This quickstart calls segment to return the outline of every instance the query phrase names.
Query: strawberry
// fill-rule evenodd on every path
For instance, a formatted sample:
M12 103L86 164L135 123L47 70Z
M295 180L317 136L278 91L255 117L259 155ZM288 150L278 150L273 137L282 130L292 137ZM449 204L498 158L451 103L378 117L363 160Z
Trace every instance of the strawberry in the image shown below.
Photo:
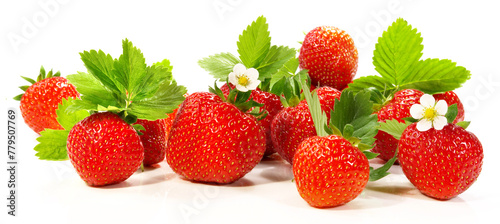
M229 102L224 101L223 93L219 90L220 94L216 94L204 92L199 92L189 95L181 105L171 130L167 150L166 159L173 171L187 179L193 181L219 183L224 184L236 181L252 170L261 160L266 149L265 133L256 118L243 112L254 106L241 109ZM249 98L241 100L244 103Z
M364 190L369 178L369 163L367 158L359 149L355 147L347 140L337 135L331 135L325 137L315 136L308 138L301 143L297 149L294 159L293 173L299 194L311 205L318 208L338 206L346 203L357 197Z
M297 106L285 108L276 115L271 124L271 136L274 147L281 157L292 164L296 149L301 142L307 138L316 135L312 118L306 100L302 100ZM330 115L329 111L333 109L335 100L340 97L341 92L331 87L323 86L325 87L315 88L320 100L322 110L327 113L328 119Z
M356 198L363 190L369 180L377 180L388 174L387 172L393 161L377 169L370 169L368 157L373 158L374 154L367 152L374 140L376 134L377 118L372 109L373 104L370 100L370 93L359 93L355 95L349 91L344 91L336 102L330 118L329 124L327 124L327 117L320 105L319 95L312 96L307 90L305 95L317 135L308 138L301 142L294 156L293 171L297 189L301 197L311 206L320 208L331 207L342 205Z
M301 69L307 69L311 78L312 84L319 86L324 85L333 87L342 90L352 81L356 73L358 64L358 52L350 35L344 31L332 26L320 26L310 31L305 37L300 50L299 60Z
M444 200L452 198L460 194L466 190L475 182L481 171L483 156L483 151L481 143L474 134L457 125L449 123L441 130L432 129L422 132L417 129L417 124L415 123L410 125L406 128L401 136L399 143L399 151L398 158L403 172L410 181L419 191L428 196L438 199Z
M13 98L20 101L20 110L26 124L34 131L38 134L42 131L46 129L62 130L63 128L56 119L56 110L63 99L74 98L79 98L80 94L76 90L75 86L69 83L66 78L60 76L59 72L53 74L52 70L46 74L45 70L42 65L37 81L24 77L23 78L31 83L31 86L25 86L19 87L26 92Z
M150 166L159 163L165 159L166 151L167 138L168 132L166 124L164 120L162 119L151 121L140 119L138 119L136 123L141 125L146 129L140 131L142 134L140 138L144 148L144 158L143 162L144 166Z
M67 144L68 155L71 162L82 179L90 186L100 186L118 183L123 181L130 177L140 166L144 158L144 149L140 138L134 129L116 114L108 112L94 114L78 122L71 130L68 135Z
M263 91L259 87L251 92L251 98L258 103L265 104L260 108L260 112L265 111L268 113L264 119L259 120L260 125L263 127L266 135L266 151L264 156L268 156L276 152L273 145L271 135L271 123L276 114L277 114L283 109L283 105L281 103L280 99L277 95L267 92ZM229 95L229 88L227 84L226 84L221 87L221 89L226 97ZM235 85L230 85L233 90Z
M410 89L404 89L396 92L391 100L377 112L378 120L382 122L388 120L395 119L400 122L404 122L403 118L410 117L410 107L415 104L419 103L420 98L424 93L418 90ZM386 161L393 158L399 141L391 135L383 131L379 131L376 137L375 145L372 151L380 154L378 157ZM441 99L445 100L448 105L457 104L458 110L458 114L454 123L464 120L464 108L457 95L454 92L450 91L442 94L435 94L434 96L436 100Z

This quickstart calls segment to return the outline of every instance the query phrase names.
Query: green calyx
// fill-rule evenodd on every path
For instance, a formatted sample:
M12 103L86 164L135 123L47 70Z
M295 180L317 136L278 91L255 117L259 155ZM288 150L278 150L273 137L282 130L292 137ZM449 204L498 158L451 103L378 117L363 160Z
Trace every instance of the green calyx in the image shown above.
M61 75L61 73L59 71L55 73L54 73L52 69L47 73L44 68L45 67L41 66L39 74L37 77L36 81L30 78L23 76L20 77L27 81L31 84L31 85L20 86L19 88L23 91L23 93L16 96L13 99L17 101L20 101L25 92L29 87L37 82L41 81L42 80L54 77L60 77Z
M423 47L421 34L403 19L399 18L383 33L376 44L373 56L373 64L378 75L367 76L358 78L348 85L350 90L357 92L362 91L369 88L373 88L379 91L387 98L399 90L406 89L416 89L428 94L433 94L451 91L462 86L471 76L470 71L447 59L421 59L423 52Z
M240 111L244 112L256 117L259 121L263 119L267 116L267 111L263 110L261 112L260 108L265 105L257 102L252 99L251 96L252 91L243 92L239 91L235 88L231 88L231 85L226 81L229 89L229 93L227 97L223 94L222 90L218 87L216 82L214 83L214 87L209 87L209 92L214 94L221 98L223 102L226 102L232 104L237 107Z

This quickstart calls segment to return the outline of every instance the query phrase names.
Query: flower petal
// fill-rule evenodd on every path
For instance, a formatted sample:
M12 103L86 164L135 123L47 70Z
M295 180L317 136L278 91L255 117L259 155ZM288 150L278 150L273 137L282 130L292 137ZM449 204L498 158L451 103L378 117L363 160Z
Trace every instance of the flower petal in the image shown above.
M245 87L249 90L255 90L261 82L260 80L253 80L255 81L252 81Z
M438 117L434 118L433 125L436 130L442 130L447 123L447 119L443 116L436 116Z
M238 84L236 84L235 87L238 91L245 92L249 91L248 90L246 87Z
M433 107L435 106L435 99L432 95L426 94L424 94L420 99L420 103L422 106L426 108Z
M419 121L416 126L417 130L423 132L428 130L432 127L432 123L431 121L426 119L423 119Z
M237 74L238 75L244 74L247 69L246 68L243 64L239 63L240 64L236 64L233 69L233 72Z
M436 103L435 107L435 111L436 110L438 115L444 115L446 114L448 109L448 105L447 105L446 101L442 100L440 100Z
M410 115L415 119L420 119L424 117L425 109L422 105L418 104L414 104L410 109Z
M231 72L230 74L229 72L228 78L230 83L234 85L237 85L238 83L238 78L235 72Z
M259 71L254 68L250 68L246 70L244 74L247 75L248 78L252 81L257 80L259 76Z

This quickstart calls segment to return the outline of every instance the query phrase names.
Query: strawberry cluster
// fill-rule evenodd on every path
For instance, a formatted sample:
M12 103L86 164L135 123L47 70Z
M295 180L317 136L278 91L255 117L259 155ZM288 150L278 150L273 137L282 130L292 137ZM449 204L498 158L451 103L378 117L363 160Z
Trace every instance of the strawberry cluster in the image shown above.
M462 86L470 77L469 71L449 60L422 59L422 36L403 19L398 19L383 33L375 47L373 63L378 74L354 79L358 65L358 53L353 40L345 31L329 26L318 27L307 33L298 54L297 50L284 46L272 45L266 17L261 16L243 31L237 42L237 56L228 52L215 54L200 60L198 64L217 80L207 92L186 93L186 88L177 84L172 75L172 67L167 59L150 65L146 65L143 53L128 40L123 40L123 53L116 59L100 50L85 51L79 54L87 70L62 78L59 73L46 73L42 66L38 80L22 77L33 85L20 87L27 92L17 96L25 122L40 135L36 149L38 158L45 160L70 160L80 177L90 186L101 186L119 183L126 180L141 167L155 165L165 160L173 171L188 181L223 184L235 182L250 172L264 157L275 153L292 165L296 186L300 196L313 207L332 207L342 205L356 198L369 182L384 178L393 164L398 164L410 182L424 194L437 199L450 199L467 190L476 180L481 172L483 151L480 141L474 134L465 130L470 122L464 121L464 107L454 90ZM387 163L376 169L370 166L370 161L378 157ZM217 81L224 83L219 90Z

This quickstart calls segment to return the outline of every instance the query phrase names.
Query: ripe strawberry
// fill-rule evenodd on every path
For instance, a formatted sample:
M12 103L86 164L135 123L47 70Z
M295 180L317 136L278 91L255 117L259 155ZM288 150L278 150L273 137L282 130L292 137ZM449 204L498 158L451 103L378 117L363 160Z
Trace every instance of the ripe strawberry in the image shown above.
M383 121L395 119L402 123L404 122L403 118L410 117L410 107L415 104L419 103L420 98L424 93L418 90L410 89L405 89L395 93L393 99L387 104L380 109L377 113L379 121ZM379 131L376 137L375 145L372 151L380 154L379 158L387 161L393 157L397 148L398 140L391 135L383 131ZM458 115L454 122L455 123L464 120L464 109L462 104L455 93L451 91L441 94L434 95L436 101L442 99L446 101L448 105L457 104L458 110Z
M94 186L100 186L118 183L123 181L130 177L140 166L144 158L144 148L138 135L134 129L117 115L109 112L94 114L77 123L70 131L68 136L67 143L68 156L80 177L89 185Z
M352 81L356 73L358 64L358 53L353 40L346 32L335 27L329 26L320 26L310 31L305 37L300 50L299 60L301 69L307 69L313 85L319 86L324 85L333 87L342 90Z
M296 152L294 159L293 171L297 188L302 198L312 206L320 208L338 206L346 203L354 199L363 191L369 179L369 163L367 157L357 148L351 145L349 141L337 135L332 135L325 137L315 136L308 138L301 143Z
M150 166L159 163L165 159L167 142L167 135L168 131L164 120L160 119L155 121L151 121L140 119L138 119L136 123L141 125L146 129L139 131L144 135L140 135L141 142L144 148L144 158L143 162L144 166Z
M267 116L263 119L259 120L260 125L263 127L266 135L266 151L264 156L268 156L276 152L273 145L271 135L271 125L272 121L276 114L278 114L283 108L280 98L276 95L268 92L263 91L258 88L253 90L251 94L251 98L258 103L264 104L264 106L260 108L260 112L265 111L267 112ZM221 87L221 89L226 97L229 95L229 88L227 84L226 84ZM232 90L235 86L231 86Z
M281 156L285 160L292 164L296 149L301 142L309 137L316 135L312 118L306 100L302 100L296 107L289 107L285 108L278 113L273 120L271 126L271 135L273 144L275 149ZM330 112L334 106L335 100L340 97L341 92L331 87L323 86L325 87L316 88L317 93L320 100L322 110L327 113L327 116L329 120Z
M75 86L69 83L66 78L61 77L59 72L53 74L52 70L46 74L43 66L40 71L40 75L38 76L37 81L23 77L23 78L31 83L31 86L22 86L21 89L25 90L25 93L18 96L14 99L20 100L20 109L24 120L27 125L38 134L45 129L63 130L63 128L56 119L56 110L63 99L74 98L79 98L80 94L76 90Z
M452 198L460 194L469 188L475 181L481 172L483 155L482 145L476 136L472 133L467 131L463 128L454 124L447 124L443 129L438 131L433 128L427 131L421 132L416 129L416 122L407 127L403 133L399 142L399 151L398 158L403 171L406 176L417 189L424 194L431 197L444 200Z
M202 182L229 183L236 181L252 170L261 160L266 149L265 142L265 132L254 117L243 112L233 104L223 101L218 95L204 92L190 94L181 105L171 130L166 155L167 161L173 171L189 180Z

